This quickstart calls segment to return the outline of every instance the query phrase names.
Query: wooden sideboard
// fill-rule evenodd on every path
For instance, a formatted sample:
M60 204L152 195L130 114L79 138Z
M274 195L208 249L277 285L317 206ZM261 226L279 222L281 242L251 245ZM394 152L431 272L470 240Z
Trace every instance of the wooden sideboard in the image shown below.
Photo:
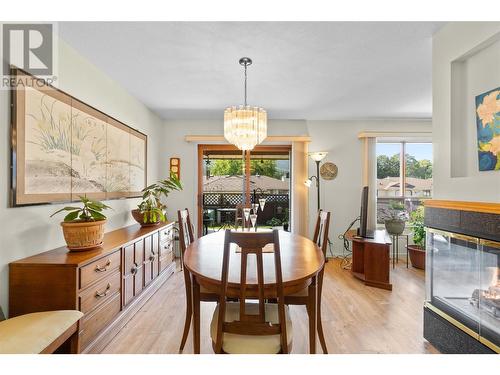
M105 346L175 270L173 247L173 223L170 222L151 227L129 226L105 234L102 247L82 252L69 252L65 246L10 263L9 267L9 308L11 317L33 312L54 310L75 309L84 312L79 331L81 352L88 353L100 352Z

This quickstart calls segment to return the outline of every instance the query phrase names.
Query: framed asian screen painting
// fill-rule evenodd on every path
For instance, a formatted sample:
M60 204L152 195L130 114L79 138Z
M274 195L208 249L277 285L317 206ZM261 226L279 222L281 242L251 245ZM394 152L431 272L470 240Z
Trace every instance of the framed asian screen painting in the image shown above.
M12 73L16 78L16 86L12 91L12 151L11 202L13 206L59 202L77 200L82 195L100 200L141 196L140 192L147 184L147 136L86 104L66 93L55 88L19 69L13 69Z

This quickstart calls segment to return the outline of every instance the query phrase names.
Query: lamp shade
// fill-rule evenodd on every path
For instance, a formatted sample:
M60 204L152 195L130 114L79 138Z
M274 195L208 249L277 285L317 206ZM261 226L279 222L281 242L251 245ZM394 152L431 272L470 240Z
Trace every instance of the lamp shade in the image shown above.
M324 151L321 151L317 152L313 152L309 153L309 157L310 156L312 160L316 161L320 161L324 159L327 156L328 152Z

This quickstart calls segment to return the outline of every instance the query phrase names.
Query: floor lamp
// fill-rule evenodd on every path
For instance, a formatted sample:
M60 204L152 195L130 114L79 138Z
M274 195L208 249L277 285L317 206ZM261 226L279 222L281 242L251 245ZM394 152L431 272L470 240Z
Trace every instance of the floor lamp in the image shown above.
M305 181L305 185L309 188L312 184L313 179L316 179L317 196L317 200L318 210L319 211L321 207L320 202L320 162L326 157L327 153L328 152L313 152L308 154L311 158L311 159L315 161L316 165L316 175L314 175L310 177Z
M320 162L326 157L328 153L326 152L313 152L308 154L311 158L311 159L315 161L316 165L316 175L311 176L308 180L305 181L305 184L308 188L311 187L313 179L316 179L317 197L317 199L318 213L321 208L320 199ZM329 240L328 239L329 245L331 245L331 241ZM328 262L328 259L325 259L326 262ZM330 250L331 252L331 247Z

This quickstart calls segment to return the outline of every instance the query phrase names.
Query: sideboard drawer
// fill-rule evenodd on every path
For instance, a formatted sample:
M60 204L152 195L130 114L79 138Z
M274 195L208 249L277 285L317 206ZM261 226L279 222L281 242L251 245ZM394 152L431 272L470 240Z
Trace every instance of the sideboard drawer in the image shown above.
M168 253L172 252L173 248L173 244L170 240L169 242L164 242L160 243L159 256L161 257Z
M121 274L117 271L105 278L100 281L94 286L89 287L79 294L79 310L85 314L104 302L109 300L115 293L120 292L121 278Z
M113 273L113 270L120 269L121 259L121 254L119 250L105 257L99 259L85 266L81 267L80 272L80 289L83 289L94 282L103 278Z
M117 293L107 302L92 313L82 319L80 325L80 343L82 347L86 347L93 338L104 328L108 325L119 312L121 307L120 294Z
M163 272L168 266L172 264L173 260L173 253L172 251L170 252L162 255L162 256L159 260L159 273Z
M161 229L159 233L160 233L160 243L169 242L173 239L173 227L174 226L170 225L166 227Z

